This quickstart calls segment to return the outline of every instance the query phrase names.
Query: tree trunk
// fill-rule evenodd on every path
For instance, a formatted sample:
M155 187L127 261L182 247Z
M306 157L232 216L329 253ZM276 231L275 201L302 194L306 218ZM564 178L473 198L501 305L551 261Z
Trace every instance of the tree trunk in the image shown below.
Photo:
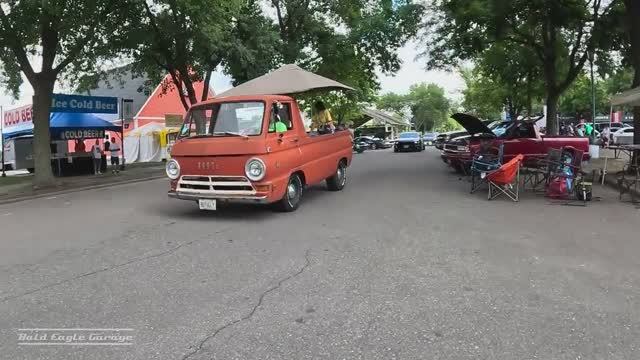
M549 92L546 99L547 110L546 127L546 135L558 135L559 128L558 127L558 116L557 112L558 108L559 95L558 95L553 92Z
M204 79L203 88L201 99L201 101L205 101L208 99L209 95L210 83L212 75L212 71L207 71L207 72Z
M46 74L40 74L34 86L33 107L34 140L33 144L35 173L34 180L34 186L40 188L54 185L54 179L51 164L51 150L50 146L51 142L49 128L50 130L50 109L55 80L55 75L49 76Z

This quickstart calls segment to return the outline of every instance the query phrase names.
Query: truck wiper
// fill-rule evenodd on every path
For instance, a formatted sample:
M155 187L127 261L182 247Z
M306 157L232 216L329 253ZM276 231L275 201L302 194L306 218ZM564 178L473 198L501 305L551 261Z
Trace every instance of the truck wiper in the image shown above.
M224 131L226 132L215 132L212 134L217 135L224 135L237 136L245 138L248 138L248 136L246 135L234 132Z

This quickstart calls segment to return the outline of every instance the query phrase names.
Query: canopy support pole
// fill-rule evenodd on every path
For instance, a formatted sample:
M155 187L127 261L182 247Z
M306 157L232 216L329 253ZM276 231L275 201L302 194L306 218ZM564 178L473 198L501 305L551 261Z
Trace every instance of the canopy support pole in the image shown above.
M125 151L124 130L124 122L125 124L124 115L124 98L120 98L120 109L121 127L120 131L121 143L122 161L121 170L125 170Z

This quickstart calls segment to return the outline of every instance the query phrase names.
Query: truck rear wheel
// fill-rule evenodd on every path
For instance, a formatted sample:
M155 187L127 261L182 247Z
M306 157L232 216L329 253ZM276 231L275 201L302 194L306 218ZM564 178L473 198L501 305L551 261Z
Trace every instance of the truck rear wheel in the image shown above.
M345 161L340 161L337 169L335 174L329 178L326 179L327 186L330 191L339 191L343 189L346 184L347 174L347 167Z
M280 201L275 204L277 210L284 212L292 212L296 210L299 206L302 197L303 191L303 185L299 175L293 174L289 179L285 193L283 197Z

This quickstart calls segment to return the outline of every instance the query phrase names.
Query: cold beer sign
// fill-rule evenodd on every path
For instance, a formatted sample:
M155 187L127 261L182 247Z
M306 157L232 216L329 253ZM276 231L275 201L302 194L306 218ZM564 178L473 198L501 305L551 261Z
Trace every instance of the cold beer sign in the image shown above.
M51 112L91 113L118 114L118 98L114 97L102 97L88 96L72 95L54 94L51 105Z

